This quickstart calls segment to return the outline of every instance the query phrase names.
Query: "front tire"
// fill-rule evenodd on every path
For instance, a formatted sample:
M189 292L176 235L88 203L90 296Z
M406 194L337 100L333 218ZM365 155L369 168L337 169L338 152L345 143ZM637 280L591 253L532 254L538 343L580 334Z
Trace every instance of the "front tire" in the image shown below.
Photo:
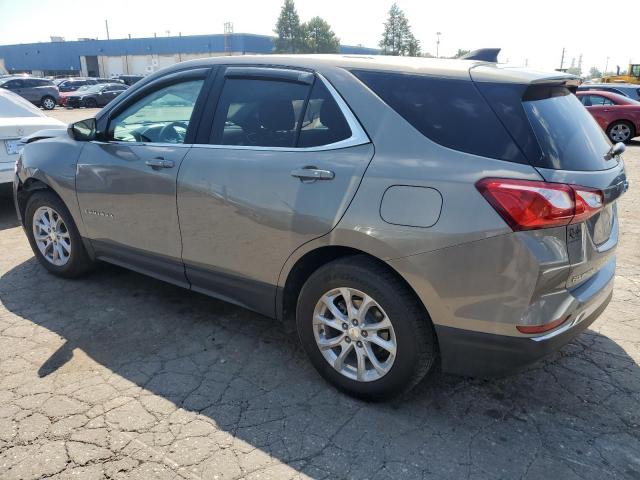
M624 121L616 121L609 126L607 130L607 134L609 138L614 144L620 142L627 143L636 136L634 125L628 122Z
M49 191L38 191L28 199L25 211L25 231L34 254L43 267L55 275L67 278L79 277L91 269L94 263L88 255L76 226L67 208L56 195Z
M50 96L46 96L42 98L41 103L42 108L46 110L52 110L56 107L56 102L54 98Z
M411 290L392 272L364 256L355 256L331 262L314 272L305 283L299 295L296 315L297 329L303 347L317 371L327 380L341 390L353 396L367 400L385 400L404 393L416 385L433 368L437 355L436 338L430 318Z

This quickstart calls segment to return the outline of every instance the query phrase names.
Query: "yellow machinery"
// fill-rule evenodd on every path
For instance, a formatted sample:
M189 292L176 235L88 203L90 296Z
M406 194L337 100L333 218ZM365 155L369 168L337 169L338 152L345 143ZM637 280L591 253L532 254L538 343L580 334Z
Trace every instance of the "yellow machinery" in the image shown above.
M625 83L640 84L640 64L630 64L626 75L622 75L608 76L602 78L602 82L607 83Z

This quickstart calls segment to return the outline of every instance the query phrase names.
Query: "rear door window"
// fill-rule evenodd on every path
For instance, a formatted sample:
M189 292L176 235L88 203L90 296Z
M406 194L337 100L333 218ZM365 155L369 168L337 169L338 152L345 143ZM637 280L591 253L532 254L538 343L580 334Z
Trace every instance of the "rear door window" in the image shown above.
M262 79L226 78L214 117L214 123L211 141L213 144L224 145L267 147L294 147L296 139L296 129L301 120L304 104L309 92L309 85L293 82Z
M425 136L435 142L452 149L486 157L522 163L526 163L525 157L497 118L472 81L464 80L396 73L356 70L351 72L417 130Z
M245 78L226 78L215 114L210 143L220 145L234 145L239 146L305 148L330 145L352 137L352 132L346 119L333 97L321 80L316 78L312 85L270 78L259 79Z
M590 95L590 105L593 106L600 106L615 105L615 103L609 99L600 95Z
M335 100L322 82L316 79L312 89L302 123L298 142L297 146L302 148L319 146L332 144L349 138L352 134L351 130L345 118Z

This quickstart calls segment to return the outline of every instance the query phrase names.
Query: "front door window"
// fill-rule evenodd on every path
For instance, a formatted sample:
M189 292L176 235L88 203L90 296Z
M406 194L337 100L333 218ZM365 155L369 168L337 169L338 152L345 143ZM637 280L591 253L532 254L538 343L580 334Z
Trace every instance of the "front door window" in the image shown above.
M190 80L164 87L149 94L130 106L117 116L111 120L109 127L109 139L121 142L168 143L183 144L197 98L205 80Z

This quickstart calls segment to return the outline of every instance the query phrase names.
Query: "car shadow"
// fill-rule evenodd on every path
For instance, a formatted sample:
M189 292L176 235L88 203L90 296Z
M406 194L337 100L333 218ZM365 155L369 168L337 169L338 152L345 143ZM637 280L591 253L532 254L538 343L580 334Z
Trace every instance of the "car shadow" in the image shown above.
M140 397L157 396L186 411L207 417L251 451L255 448L311 477L354 478L457 478L464 477L539 478L553 471L552 478L610 478L612 471L622 477L639 478L638 452L640 448L638 399L640 395L640 368L624 349L607 337L588 331L553 357L516 376L491 381L468 379L433 372L415 390L394 402L371 404L355 400L336 391L314 372L293 334L285 332L276 322L247 310L106 264L82 280L61 280L46 273L33 257L0 276L0 302L12 313L59 336L59 348L47 346L37 373L42 379L71 372L91 374L97 367L84 361L87 357L138 389Z

